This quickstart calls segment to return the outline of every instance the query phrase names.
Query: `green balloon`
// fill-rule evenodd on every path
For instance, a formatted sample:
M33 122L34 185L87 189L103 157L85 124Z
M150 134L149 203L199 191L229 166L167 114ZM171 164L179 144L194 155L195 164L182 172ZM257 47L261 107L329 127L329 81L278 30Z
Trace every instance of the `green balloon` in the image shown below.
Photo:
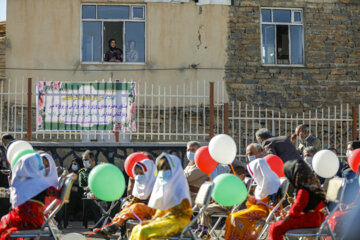
M242 181L242 180L235 176L236 175L225 173L227 174L222 174L217 176L214 180L214 188L212 194L212 198L218 203L224 206L232 206L243 203L246 200L247 196L247 190L245 185Z
M13 159L10 163L11 165L11 169L13 169L13 168L16 164L20 158L28 154L32 154L37 153L35 150L31 149L28 149L20 151L14 155Z
M119 168L112 164L108 163L104 163L96 166L92 169L89 175L88 184L91 191L95 196L101 200L106 201L112 201L119 200L122 196L125 190L125 179L122 173Z

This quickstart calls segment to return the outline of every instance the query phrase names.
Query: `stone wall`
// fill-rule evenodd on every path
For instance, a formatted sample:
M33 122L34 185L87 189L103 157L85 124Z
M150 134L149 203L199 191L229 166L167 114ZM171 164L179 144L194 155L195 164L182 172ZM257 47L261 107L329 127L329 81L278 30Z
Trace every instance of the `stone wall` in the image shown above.
M151 158L155 160L157 156L164 152L176 155L182 160L186 161L186 143L131 143L127 144L91 143L49 143L31 142L31 143L35 150L42 150L50 153L58 165L63 166L68 169L74 156L82 158L82 154L88 149L94 152L97 163L108 162L113 163L123 170L124 168L124 162L127 156L134 152L142 151L150 153ZM1 159L5 159L3 155Z
M326 0L322 1L314 0L278 0L274 1L266 0L260 0L246 1L234 0L234 4L230 9L230 19L228 23L229 32L227 49L228 59L225 78L230 101L238 100L247 103L270 108L284 112L300 112L311 109L342 103L360 103L360 0ZM302 8L304 19L304 35L305 63L304 67L294 67L262 66L261 59L261 44L260 7L297 8Z

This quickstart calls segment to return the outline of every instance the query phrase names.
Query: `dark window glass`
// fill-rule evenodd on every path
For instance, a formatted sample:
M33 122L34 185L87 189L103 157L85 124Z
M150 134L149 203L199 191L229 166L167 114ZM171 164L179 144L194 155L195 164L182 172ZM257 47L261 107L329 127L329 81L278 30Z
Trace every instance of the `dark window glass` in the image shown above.
M291 10L275 10L274 8L273 13L273 22L279 22L290 23L291 21Z
M126 43L125 61L128 62L145 62L145 23L143 22L126 22L125 25L125 37Z
M269 9L262 9L261 11L262 17L262 21L265 22L271 22L271 10Z
M263 46L262 53L262 62L265 64L275 64L275 40L274 42L275 36L275 26L273 25L267 25L263 24L262 27L262 37L263 35L262 42L262 48Z
M109 6L102 5L98 6L98 19L129 19L129 6Z
M82 51L82 61L89 62L98 62L102 60L102 36L101 32L102 30L102 26L101 22L88 22L84 21L83 24L83 30Z
M277 40L276 38L277 48L277 63L280 64L289 64L289 38L288 33L289 35L288 25L277 25L276 28L276 32Z
M133 10L133 18L143 19L144 18L143 9L142 7L134 7Z
M82 8L82 18L85 19L95 19L96 17L96 6L94 5L83 5Z

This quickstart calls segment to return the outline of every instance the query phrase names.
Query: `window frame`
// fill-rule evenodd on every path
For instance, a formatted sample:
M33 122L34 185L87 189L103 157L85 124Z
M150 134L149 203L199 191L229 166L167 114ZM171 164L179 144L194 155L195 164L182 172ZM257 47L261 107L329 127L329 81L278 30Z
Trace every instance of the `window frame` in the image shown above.
M268 7L261 7L260 10L260 34L261 36L260 59L262 66L266 66L287 67L304 67L305 65L305 47L304 24L304 12L302 8L290 8ZM272 25L275 27L275 31L274 35L275 37L274 41L275 47L275 61L276 63L274 64L263 63L263 37L262 28L263 24L268 25ZM277 38L276 27L278 25L284 25L288 26L289 49L289 64L283 64L277 63ZM303 63L301 64L291 64L291 41L290 26L302 26L302 43L303 47L302 49ZM291 12L291 21L290 23L278 22L274 22L273 19L273 10L290 10ZM271 22L263 22L262 15L262 10L271 10L270 13ZM300 12L301 20L300 22L295 22L295 12Z
M98 3L84 3L80 5L80 29L81 27L80 34L80 60L81 64L88 65L142 65L146 65L147 55L147 43L146 38L147 40L146 32L147 34L146 13L146 4L120 4ZM103 61L105 52L104 51L104 22L123 22L123 29L125 29L125 22L144 22L145 27L144 32L144 62L107 62ZM102 57L102 61L95 61L91 62L87 61L83 61L83 21L90 22L101 22L102 27L101 36L102 46L101 44ZM129 19L98 19L98 12L97 8L99 5L114 6L129 6L130 11L129 15ZM95 12L95 19L89 19L85 18L85 19L82 18L83 12L83 6L95 6L96 11ZM143 19L137 18L133 18L133 7L143 7ZM123 31L122 42L123 40L122 50L123 48L123 57L126 61L126 52L125 31Z

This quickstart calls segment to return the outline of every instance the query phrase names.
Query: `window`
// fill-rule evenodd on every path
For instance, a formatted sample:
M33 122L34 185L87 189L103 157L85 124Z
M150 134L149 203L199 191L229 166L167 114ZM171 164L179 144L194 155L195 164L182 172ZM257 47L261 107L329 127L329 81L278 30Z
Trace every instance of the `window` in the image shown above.
M304 65L303 26L302 9L279 9L261 8L261 21L262 51L262 63L265 64L292 65Z
M87 63L145 63L145 5L82 5L82 62Z

